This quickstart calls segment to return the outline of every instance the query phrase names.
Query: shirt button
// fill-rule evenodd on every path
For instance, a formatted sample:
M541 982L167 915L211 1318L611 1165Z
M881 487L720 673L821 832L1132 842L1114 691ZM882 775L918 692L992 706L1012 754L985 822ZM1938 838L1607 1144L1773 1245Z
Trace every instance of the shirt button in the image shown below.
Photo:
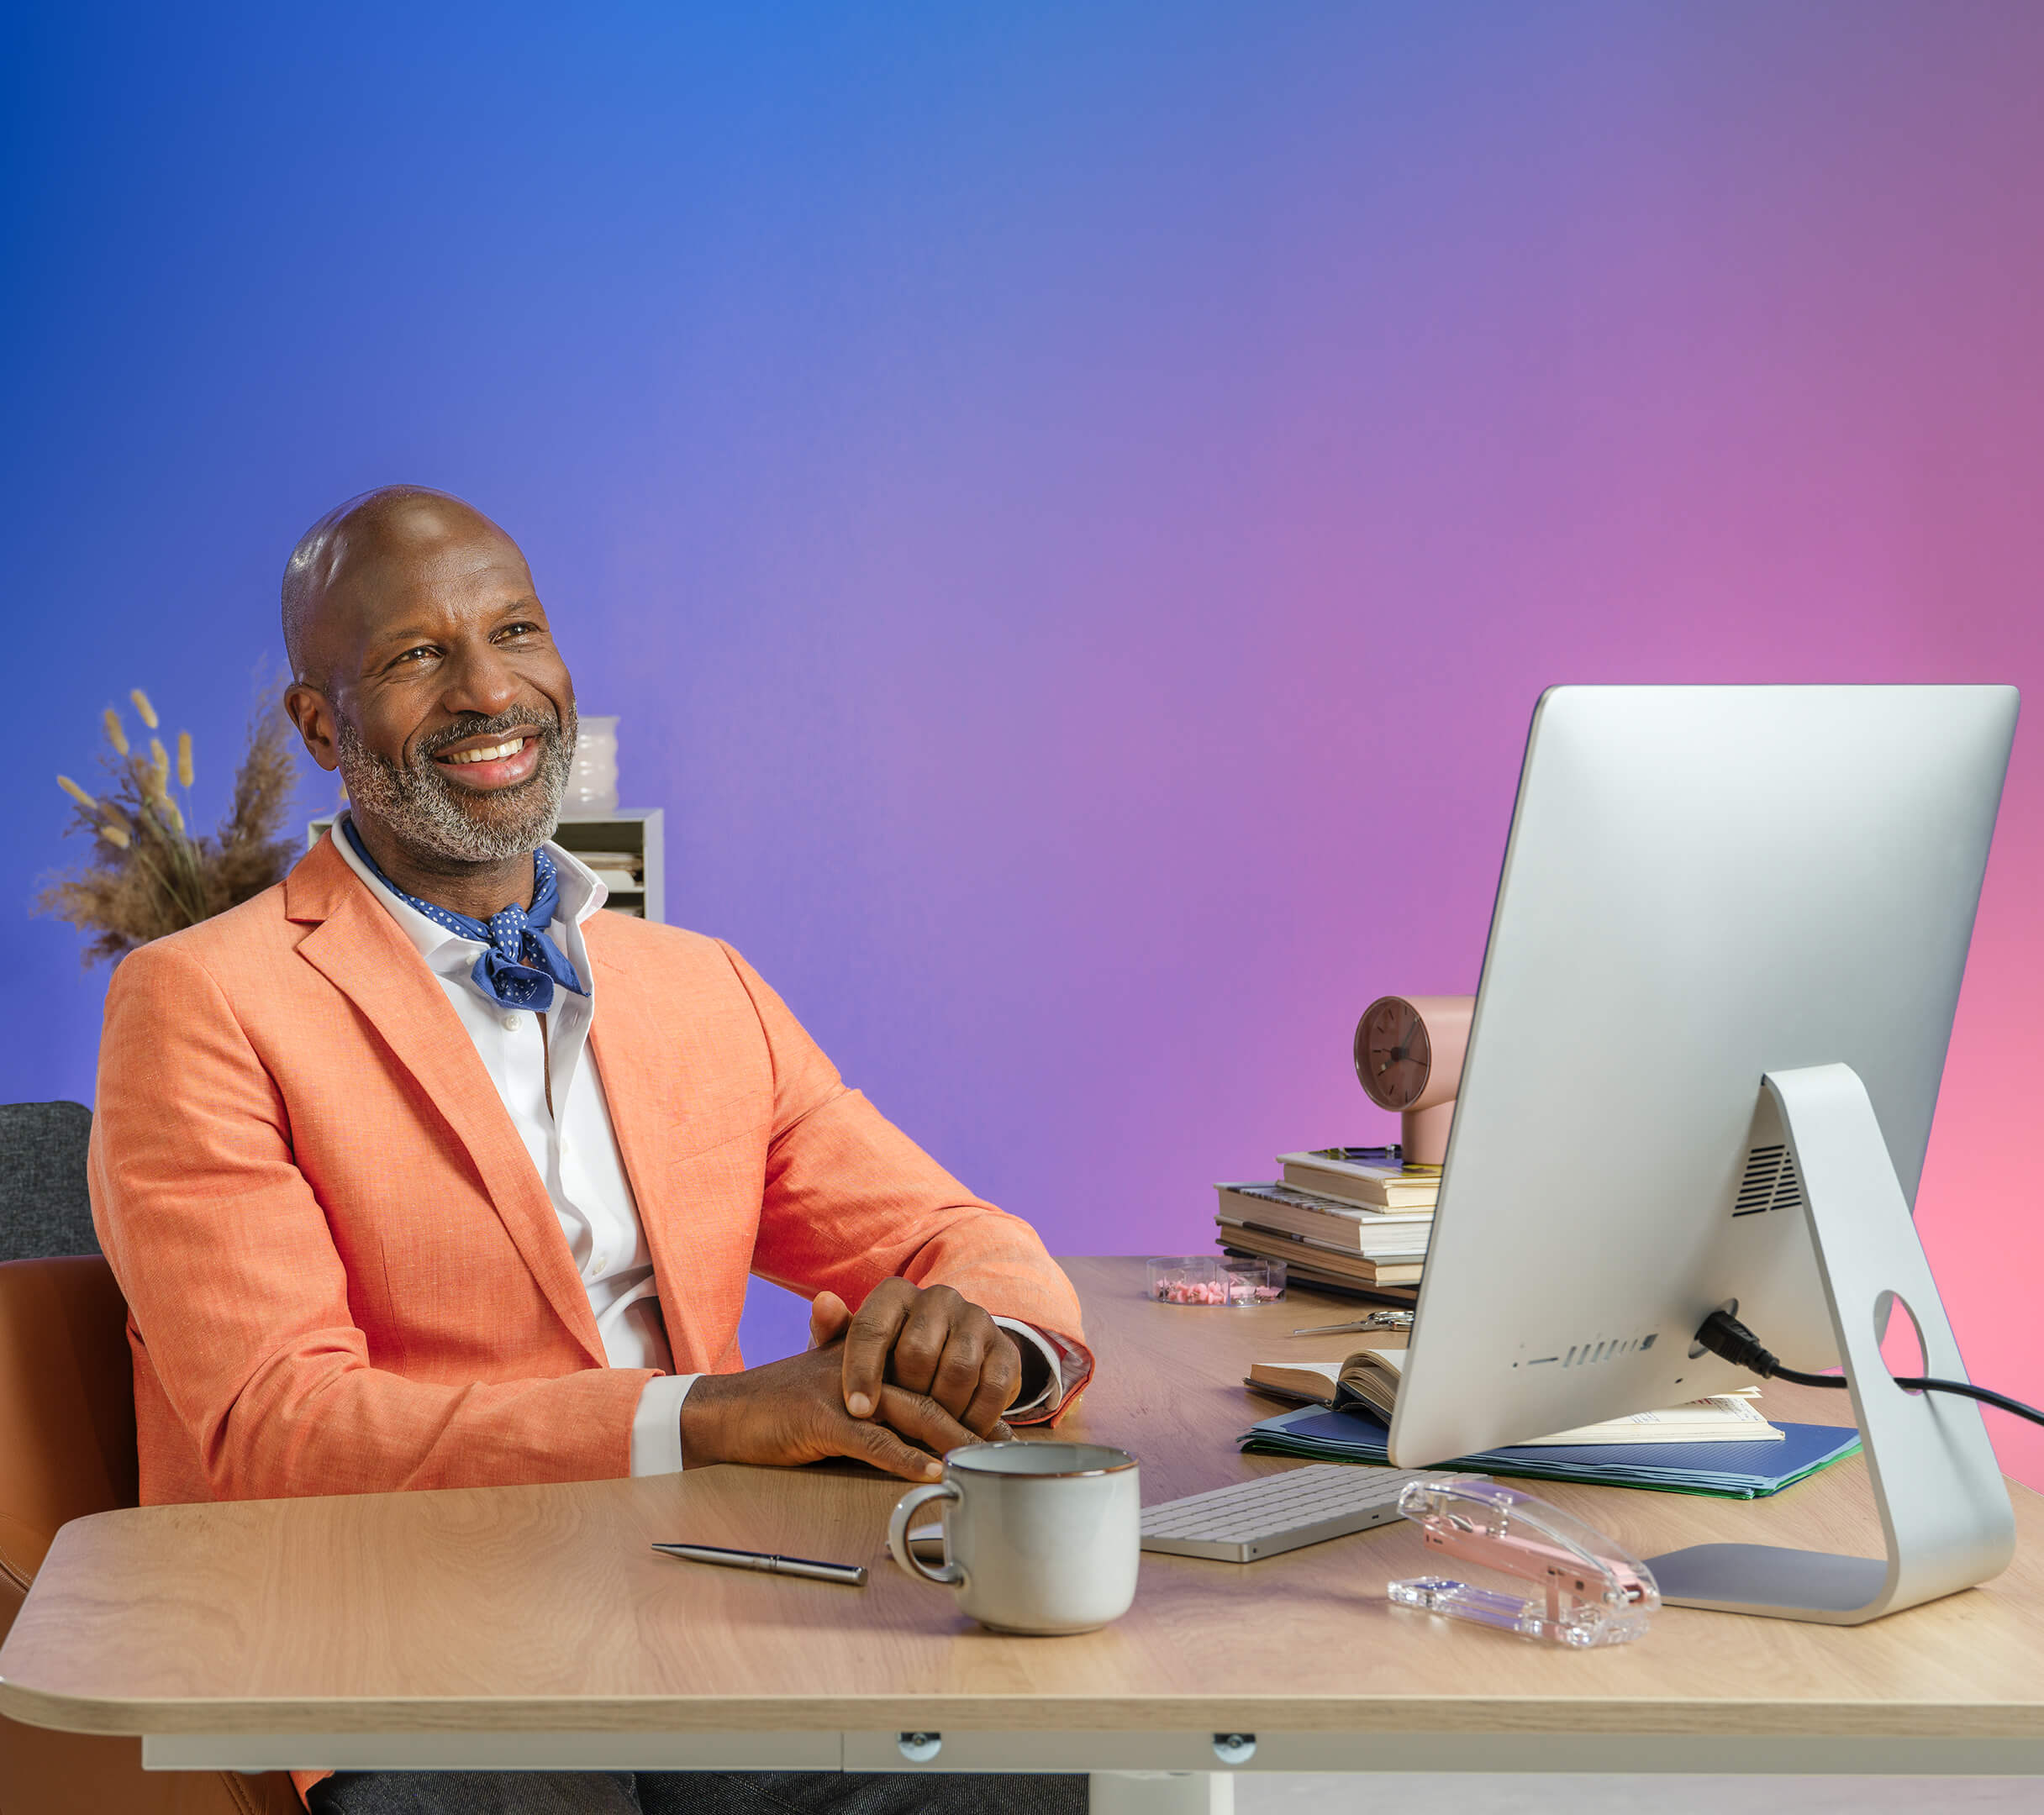
M515 1013L506 1013L501 1017L502 1025L507 1030L515 1031L519 1024L519 1016Z

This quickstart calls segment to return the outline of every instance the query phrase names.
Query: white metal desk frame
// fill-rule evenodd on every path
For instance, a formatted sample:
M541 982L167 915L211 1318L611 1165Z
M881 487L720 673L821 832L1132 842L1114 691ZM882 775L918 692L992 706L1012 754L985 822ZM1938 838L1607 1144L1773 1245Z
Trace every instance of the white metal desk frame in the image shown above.
M1475 1732L1263 1732L1252 1733L1003 1731L999 1732L384 1733L286 1735L170 1734L143 1738L145 1767L253 1771L319 1766L354 1770L672 1770L1089 1773L1093 1815L1230 1815L1234 1776L1247 1770L1290 1772L1973 1776L2044 1775L2044 1739L1728 1733Z

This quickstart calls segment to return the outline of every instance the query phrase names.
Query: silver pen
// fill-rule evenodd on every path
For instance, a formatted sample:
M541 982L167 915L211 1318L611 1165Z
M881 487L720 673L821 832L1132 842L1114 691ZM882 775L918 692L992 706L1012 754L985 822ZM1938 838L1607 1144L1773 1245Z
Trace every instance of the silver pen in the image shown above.
M661 1554L703 1564L800 1577L848 1586L865 1586L868 1572L864 1565L842 1564L700 1544L655 1542L651 1547Z

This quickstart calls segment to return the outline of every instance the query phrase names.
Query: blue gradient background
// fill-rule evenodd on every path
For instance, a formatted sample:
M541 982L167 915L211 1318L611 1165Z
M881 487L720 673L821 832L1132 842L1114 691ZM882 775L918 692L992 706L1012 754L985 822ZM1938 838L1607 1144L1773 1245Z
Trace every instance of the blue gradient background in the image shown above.
M1211 1179L1260 1173L1279 1148L1383 1134L1346 1070L1347 1033L1372 993L1473 987L1529 710L1553 681L2041 677L2044 10L1853 3L612 8L13 9L0 45L6 583L13 687L0 897L21 905L65 850L53 771L87 771L99 709L140 683L199 739L202 808L219 809L258 665L277 656L276 578L299 530L338 498L398 478L471 497L524 543L590 710L622 713L624 798L667 810L672 918L735 939L778 986L853 1081L961 1175L1071 1250L1184 1249L1209 1239ZM1919 1213L1975 1376L2044 1397L2036 1152L2044 775L2022 731ZM81 972L69 928L17 918L0 1097L89 1096L104 972ZM756 1357L798 1339L776 1294L748 1314ZM2044 1441L1996 1423L2009 1465L2044 1482Z

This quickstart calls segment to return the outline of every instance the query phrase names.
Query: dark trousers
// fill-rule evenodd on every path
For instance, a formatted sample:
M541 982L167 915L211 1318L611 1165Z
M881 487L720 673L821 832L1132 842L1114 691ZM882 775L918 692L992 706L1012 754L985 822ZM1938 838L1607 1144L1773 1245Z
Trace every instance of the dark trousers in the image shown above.
M714 1772L567 1773L446 1771L339 1773L312 1788L308 1799L313 1815L1086 1815L1088 1780L1080 1776Z

